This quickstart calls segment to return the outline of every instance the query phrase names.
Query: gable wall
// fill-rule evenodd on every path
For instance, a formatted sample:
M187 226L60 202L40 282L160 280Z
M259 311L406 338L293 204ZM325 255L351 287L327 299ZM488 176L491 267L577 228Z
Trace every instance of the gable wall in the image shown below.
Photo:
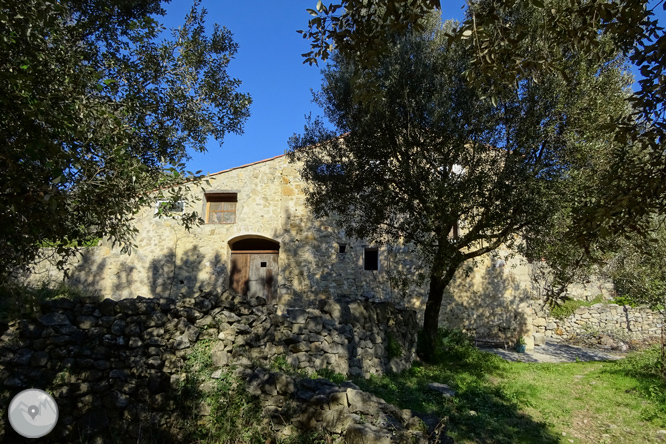
M343 232L333 227L333 220L315 220L305 207L304 183L293 166L283 156L211 175L206 191L238 192L236 224L204 224L187 231L175 219L154 217L154 207L146 208L137 215L135 226L139 231L135 240L136 248L129 257L105 240L99 247L90 248L77 260L73 262L67 284L113 299L140 297L167 297L213 290L221 292L229 287L230 251L228 242L238 236L255 235L272 239L280 242L278 284L278 304L285 306L313 305L314 300L334 296L367 297L382 299L401 299L401 292L389 284L388 275L399 271L413 274L416 264L409 259L407 249L402 247L380 248L380 271L363 270L363 252L366 242L346 239ZM34 283L46 280L53 282L61 280L63 275L43 263L30 279ZM192 187L193 196L200 198L185 208L186 212L196 211L205 218L203 194L200 188ZM337 253L340 242L347 244L347 253ZM422 290L413 284L408 290L412 296Z
M363 252L366 242L346 239L343 232L334 226L334 220L315 220L305 206L304 184L293 165L280 157L233 169L211 176L207 191L232 191L238 193L236 224L204 224L188 232L174 219L154 217L154 207L144 209L136 218L136 248L129 257L105 241L101 246L88 249L80 259L74 262L67 283L84 291L115 299L146 297L175 297L182 294L190 295L205 291L223 292L229 285L230 254L228 241L238 236L257 235L280 242L277 303L280 308L314 306L318 300L336 297L390 299L418 309L423 308L427 294L427 281L415 279L424 271L408 246L400 245L379 248L380 271L363 270ZM519 258L508 260L498 268L496 258L482 257L473 271L461 269L445 295L440 316L440 325L467 330L478 336L497 337L518 331L529 336L533 333L532 323L541 302L538 290L530 276L530 266ZM61 274L43 264L30 278L33 284L44 280L55 282L63 279ZM609 297L612 289L598 283L591 283L573 292L581 297L595 296L600 292ZM203 191L195 187L193 191L200 199L184 210L203 212ZM409 278L405 287L396 287L388 277ZM347 244L346 254L337 253L340 242ZM500 250L500 256L509 254Z

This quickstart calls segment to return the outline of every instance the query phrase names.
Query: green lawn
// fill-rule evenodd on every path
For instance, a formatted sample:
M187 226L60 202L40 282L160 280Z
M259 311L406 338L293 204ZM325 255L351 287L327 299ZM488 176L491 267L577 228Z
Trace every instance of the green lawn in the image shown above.
M620 361L553 364L509 363L492 354L477 351L460 333L444 333L442 340L443 345L436 365L416 365L404 373L355 381L362 389L372 392L398 406L448 419L448 434L458 443L622 443L666 443L666 435L658 435L658 430L666 430L666 382L659 376L658 349L635 353ZM449 399L427 388L429 382L445 383L456 390L456 395Z

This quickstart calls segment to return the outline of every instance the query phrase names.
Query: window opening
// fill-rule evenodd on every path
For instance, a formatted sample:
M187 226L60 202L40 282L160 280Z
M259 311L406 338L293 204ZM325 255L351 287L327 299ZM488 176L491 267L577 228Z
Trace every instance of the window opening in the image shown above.
M379 268L379 261L378 248L365 248L364 253L364 270L373 271L377 271Z
M224 194L206 194L207 217L206 220L208 224L234 224L236 221L237 197L237 193L226 193Z
M338 249L338 253L344 254L345 252L346 254L346 249L347 245L345 244L339 244Z

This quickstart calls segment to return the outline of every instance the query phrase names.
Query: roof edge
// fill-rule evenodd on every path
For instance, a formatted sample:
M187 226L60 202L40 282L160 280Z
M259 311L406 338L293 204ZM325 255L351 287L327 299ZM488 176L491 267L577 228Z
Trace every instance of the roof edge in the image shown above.
M229 172L235 170L245 168L259 164L268 162L285 156L285 154L280 155L265 159L242 165L234 167L224 170L213 173L208 174L207 177L210 177L218 175Z

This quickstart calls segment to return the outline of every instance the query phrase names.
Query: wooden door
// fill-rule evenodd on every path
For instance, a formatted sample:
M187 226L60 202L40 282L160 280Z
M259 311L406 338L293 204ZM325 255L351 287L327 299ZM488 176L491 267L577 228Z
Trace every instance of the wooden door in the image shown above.
M248 293L249 285L249 274L250 254L241 254L231 253L231 260L230 283L230 288L240 294L245 295Z
M250 255L249 272L249 296L263 296L268 302L272 302L277 293L278 257L278 253L255 253Z
M245 295L253 297L258 296L264 297L268 302L272 302L277 294L278 260L278 253L274 252L232 252L231 257L230 287L239 294Z

